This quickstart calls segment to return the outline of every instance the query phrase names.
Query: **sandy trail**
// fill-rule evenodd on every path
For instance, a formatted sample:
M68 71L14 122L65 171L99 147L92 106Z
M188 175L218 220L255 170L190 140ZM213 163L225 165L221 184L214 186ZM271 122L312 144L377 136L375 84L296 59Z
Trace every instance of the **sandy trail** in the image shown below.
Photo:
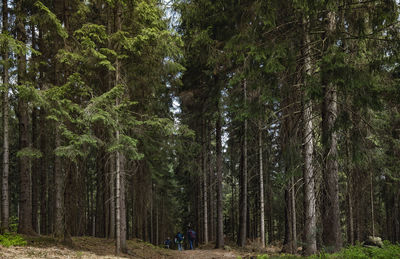
M198 250L187 250L179 252L180 251L174 251L175 258L184 259L184 258L189 259L208 259L229 258L235 258L235 259L240 255L238 254L233 252L220 249L204 250L196 249Z

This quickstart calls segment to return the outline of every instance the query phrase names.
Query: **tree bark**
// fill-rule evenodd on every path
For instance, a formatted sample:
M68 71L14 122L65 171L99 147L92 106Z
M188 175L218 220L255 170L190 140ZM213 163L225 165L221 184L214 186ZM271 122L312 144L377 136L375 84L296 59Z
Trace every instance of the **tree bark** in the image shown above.
M242 162L243 164L240 179L240 190L239 215L240 217L239 222L239 226L238 245L242 247L246 245L247 230L246 225L247 227L247 209L248 211L247 204L247 119L244 119L243 131ZM247 100L247 83L248 82L244 81L243 86L244 101L244 105L246 106Z
M116 211L115 204L116 206L115 199L115 179L116 167L116 163L115 159L116 159L115 155L110 155L112 156L111 161L112 161L110 167L110 216L110 233L109 237L111 238L115 238L116 222Z
M30 158L26 155L20 155L19 160L20 186L20 192L19 203L20 213L18 229L19 233L31 235L35 234L32 225L32 184L31 177ZM19 147L20 151L28 149L30 147L29 130L29 109L26 97L19 95L18 98L18 107L17 111L19 122ZM18 0L16 7L16 15L17 39L24 44L26 43L26 36L25 21L22 16L24 12L22 2ZM18 84L22 87L26 78L26 57L23 53L18 56Z
M324 151L323 156L323 179L324 183L323 190L324 194L322 220L323 226L323 239L324 245L333 251L339 251L342 246L340 226L339 194L338 175L338 164L337 135L336 131L334 128L338 111L337 106L337 86L329 82L325 82L324 91L322 118L322 134ZM329 23L328 26L328 35L332 35L336 25L335 17L335 13L329 11L328 16Z
M2 186L2 199L1 222L1 232L3 233L9 231L9 171L9 100L8 93L9 89L8 60L8 47L6 43L4 52L2 53L3 57L2 58L4 62L3 69L3 83L4 87L2 109L3 115L3 163ZM3 22L2 33L8 33L8 0L2 0L2 20Z
M208 191L207 178L208 180L207 174L208 168L207 170L207 165L206 134L206 121L203 117L202 134L202 161L203 181L203 198L204 216L203 214L204 220L204 225L203 229L204 237L204 244L208 244L208 197L207 193Z
M263 173L264 175L263 168L263 153L262 130L261 126L262 128L261 119L259 122L258 139L259 137L259 170L260 190L260 227L261 247L264 248L265 246L265 221L264 202L264 182Z
M124 202L125 193L123 193L125 189L123 185L124 185L124 180L122 176L121 165L123 161L123 155L118 150L116 153L116 253L117 255L126 250L126 224L124 225L126 217L125 216L125 200ZM122 27L121 18L122 14L121 9L119 2L117 2L115 7L116 15L115 20L116 32L121 31ZM115 85L120 84L121 80L120 61L117 57L115 67ZM115 133L116 141L119 142L120 138L120 134L118 118L117 119L117 128ZM121 103L118 97L116 100L116 107Z
M304 166L303 170L304 188L304 215L305 219L304 232L304 246L303 250L305 255L308 256L317 253L316 238L316 206L315 183L313 160L314 140L313 134L312 107L312 101L306 96L306 90L303 90L303 142L304 140L303 149L303 154ZM307 28L306 21L303 21L304 45L305 75L303 87L307 87L306 77L311 76L311 71L312 67L311 62L311 55L310 40Z
M126 162L124 154L120 154L121 159L120 160L121 164L120 169L120 218L120 229L121 227L120 234L121 252L126 253L127 251L127 246L126 242L127 238L127 234L126 205L126 200L125 175L124 170Z
M292 234L292 253L297 253L297 221L295 195L295 180L293 175L291 178L291 184L290 199L291 207L292 215L291 213L292 218L291 222Z
M216 248L223 248L224 246L223 220L223 211L222 178L222 154L221 131L221 114L219 104L219 99L217 102L217 110L216 133L216 156L217 190L217 231L216 244Z
M55 238L60 239L64 238L64 230L65 226L64 221L64 189L65 181L61 166L61 158L56 155L55 158L54 168L55 196L55 209L54 214L55 218L54 227L54 234ZM61 146L61 140L60 131L58 123L56 123L55 136L55 144L56 148Z
M120 254L122 250L121 245L121 179L120 162L120 158L121 154L117 150L116 155L116 200L115 198L116 206L116 255ZM116 133L116 138L118 142L119 140L119 130L117 130Z

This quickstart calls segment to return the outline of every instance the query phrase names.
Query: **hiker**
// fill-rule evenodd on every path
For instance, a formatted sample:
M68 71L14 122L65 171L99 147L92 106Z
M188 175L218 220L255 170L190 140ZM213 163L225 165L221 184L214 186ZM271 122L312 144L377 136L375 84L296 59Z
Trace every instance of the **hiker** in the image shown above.
M180 232L178 232L175 238L175 242L178 246L178 250L181 251L182 251L182 246L184 238L183 234Z
M188 238L191 251L192 250L194 250L194 244L196 240L196 232L191 228L190 227L187 233Z
M167 238L164 242L164 246L166 249L170 249L171 243L171 241L169 237L167 237Z

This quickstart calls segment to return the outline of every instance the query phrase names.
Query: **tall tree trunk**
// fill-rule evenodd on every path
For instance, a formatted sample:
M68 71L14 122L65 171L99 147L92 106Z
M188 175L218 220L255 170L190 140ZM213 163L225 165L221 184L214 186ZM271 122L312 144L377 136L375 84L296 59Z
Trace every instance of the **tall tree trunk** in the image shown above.
M39 198L40 194L40 168L39 159L34 159L32 166L32 224L35 231L40 234L39 212L40 202ZM39 140L38 119L39 113L38 109L35 105L32 109L32 144L34 150L39 150ZM37 49L37 44L36 29L35 25L31 22L30 27L32 34L32 48ZM30 79L36 85L38 81L36 70L32 69ZM39 63L38 57L33 56L30 63Z
M285 230L284 239L282 252L283 251L286 253L293 253L292 246L292 236L293 238L292 220L291 199L290 180L285 190L284 197L285 201L284 220L285 227L284 228Z
M375 236L375 223L374 206L374 202L373 195L374 197L373 182L373 172L371 169L370 176L370 198L371 214L371 218L372 232L372 236Z
M48 172L47 163L49 159L47 150L48 150L47 143L47 134L46 119L47 115L45 111L44 107L41 107L39 114L39 128L40 126L39 135L40 142L39 147L42 153L42 156L39 161L40 161L39 170L40 168L40 234L44 235L48 234L48 200L48 191L49 187L48 182ZM42 29L39 27L39 37L38 41L39 47L39 51L45 56L45 48L44 46ZM43 66L39 66L39 86L41 90L46 90L45 84L42 83L43 77Z
M305 255L311 255L317 253L316 240L316 206L315 185L315 181L313 161L314 139L313 135L312 106L312 101L306 96L306 90L303 90L303 142L304 140L303 149L303 154L304 166L303 170L304 188L304 215L305 219L304 232L304 246L303 250ZM304 45L305 53L304 51L305 69L304 87L307 87L306 77L311 76L311 52L309 34L305 20L303 20Z
M122 176L121 165L123 161L123 155L118 150L116 153L116 253L119 254L126 250L126 232L125 201L124 199L125 195L124 180ZM121 31L122 27L121 18L122 14L121 7L119 2L117 2L115 8L115 22L116 32ZM120 61L117 57L115 67L115 85L121 84L121 72ZM116 141L119 142L120 138L120 131L118 127L115 133ZM116 106L120 105L120 101L117 97L116 102ZM117 127L119 126L118 117L117 119Z
M264 182L263 173L264 175L263 168L263 153L262 130L261 126L262 128L261 119L259 122L258 128L259 128L258 132L259 144L259 170L260 190L260 229L261 245L264 249L265 245L265 222L264 201Z
M121 182L120 159L121 155L119 151L117 151L116 154L116 200L115 198L116 206L116 254L120 254L122 250L121 245ZM120 133L118 129L116 132L116 138L118 142L119 140L119 135Z
M31 193L32 187L30 161L29 156L22 154L19 158L20 184L20 192L19 203L20 213L18 229L19 233L32 235L34 232L32 225L32 198ZM18 98L18 108L17 112L19 121L19 147L20 151L26 150L30 147L29 130L29 109L26 97L19 95ZM16 7L16 15L17 39L24 44L26 43L26 34L24 14L23 5L22 1L18 1ZM22 87L26 78L26 58L25 54L20 54L18 57L18 84Z
M295 179L293 175L291 178L291 186L290 199L291 207L292 215L291 213L292 218L291 222L292 234L292 253L297 253L297 221L295 195Z
M338 163L337 134L334 128L338 111L337 106L337 86L330 82L325 82L324 93L322 119L322 134L324 151L323 158L323 178L324 184L323 188L324 194L322 219L323 223L323 237L324 245L335 251L341 250L342 244L340 226L339 194L338 175ZM328 27L328 36L332 35L336 27L335 14L334 12L328 12L328 18L329 22Z
M209 206L210 210L209 217L210 226L209 231L209 235L211 238L211 240L215 240L215 216L214 218L215 213L215 209L214 204L215 204L214 199L215 195L210 195L209 198ZM209 175L208 173L209 178L210 194L213 194L215 191L215 178L213 170L213 164L211 159L211 155L209 155L209 160L208 158L209 164L208 162L209 168ZM207 142L210 143L210 141Z
M247 117L244 121L243 129L244 129L243 135L243 139L242 164L243 162L242 170L240 178L240 190L239 215L240 217L239 222L239 226L238 245L242 247L246 245L247 230L246 225L247 227L247 210L248 212L247 203ZM246 79L243 84L244 103L246 108L247 98L247 84Z
M2 186L2 199L1 222L1 233L8 232L9 228L9 167L9 99L8 95L9 87L8 83L9 79L8 70L8 48L7 43L4 47L3 57L2 58L4 63L3 66L3 86L4 84L3 97L2 109L3 115L3 163ZM3 23L2 32L3 34L8 33L8 0L2 0L2 19Z
M105 220L104 216L105 208L105 198L104 194L105 184L105 168L104 164L102 160L102 157L104 157L103 149L99 149L97 154L96 171L96 209L95 220L96 218L95 227L95 236L98 237L104 237L105 235ZM98 134L100 135L102 134L101 130L99 130Z
M32 224L35 231L40 234L40 232L38 216L40 204L39 205L40 187L40 167L39 160L35 160L32 166ZM35 107L33 107L32 116L32 143L35 150L39 150L38 125L38 109Z
M216 248L223 248L224 246L223 220L223 210L222 177L222 154L221 131L221 116L219 100L217 102L217 110L216 133L216 156L217 190L217 231L216 244Z
M116 158L114 154L112 154L111 157L110 174L110 183L109 181L110 187L110 233L109 237L111 238L115 238L116 227L116 210L115 206L116 204L114 198L115 200L115 178L116 166L116 162L115 160Z
M61 166L61 158L56 155L55 158L54 168L55 196L55 207L54 214L55 218L54 227L54 236L58 239L62 239L64 236L64 230L65 226L64 221L64 189L65 181ZM55 146L57 147L61 146L61 140L60 131L58 123L56 123L55 136Z
M268 216L267 214L268 222L267 242L268 243L270 243L274 238L273 218L272 217L273 213L272 204L272 196L271 177L271 170L266 170L267 172L267 210ZM269 164L269 159L265 162L267 162L267 169Z
M126 253L127 251L127 246L126 242L127 238L127 234L126 205L126 201L125 196L126 198L125 177L125 173L124 175L126 161L124 155L120 153L120 160L121 164L120 169L120 209L120 229L121 227L120 234L121 252Z
M116 223L115 194L116 166L116 158L115 154L111 154L110 157L111 162L109 168L109 194L109 210L110 214L109 219L110 217L109 226L109 238L115 238L116 232ZM108 8L107 13L107 34L110 35L112 34L112 12L111 8ZM107 81L108 79L108 91L112 89L113 85L113 76L111 71L109 71ZM107 44L109 49L113 48L112 47L111 40L109 39Z
M204 237L204 244L208 244L208 197L207 193L208 191L207 178L208 180L207 173L208 169L207 168L207 154L206 145L207 147L206 138L206 134L207 136L206 129L206 121L203 117L202 134L202 161L203 181L203 201L204 213L203 218L204 216L204 225L203 229Z

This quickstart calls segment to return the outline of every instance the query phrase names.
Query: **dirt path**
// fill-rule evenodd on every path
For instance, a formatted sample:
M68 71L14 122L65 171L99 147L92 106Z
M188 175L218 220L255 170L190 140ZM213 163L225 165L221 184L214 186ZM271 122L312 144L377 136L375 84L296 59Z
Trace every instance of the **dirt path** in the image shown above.
M0 246L0 258L4 259L41 258L48 258L55 259L68 258L91 259L99 258L106 259L117 259L135 258L168 259L172 258L177 259L203 259L236 258L240 255L231 251L217 250L188 250L179 252L175 250L169 251L165 253L151 253L124 255L120 257L111 254L107 255L96 253L92 251L79 251L58 247L48 247L44 248L32 247L15 247L5 248Z
M180 251L174 251L173 258L186 259L209 259L228 258L238 258L239 254L235 253L231 251L221 250L222 249L203 250L198 249L196 250L187 250L179 252Z
M138 240L128 240L128 248L129 252L120 256L115 256L115 245L114 240L88 237L77 237L73 238L74 244L74 248L66 247L60 244L56 244L51 238L42 236L38 238L28 238L28 246L18 247L11 247L7 248L0 245L0 259L44 258L53 259L73 258L86 259L125 259L129 258L138 259L223 259L236 259L240 256L243 258L251 258L257 253L248 253L233 249L227 250L219 249L215 249L210 245L201 249L180 251L161 248Z

